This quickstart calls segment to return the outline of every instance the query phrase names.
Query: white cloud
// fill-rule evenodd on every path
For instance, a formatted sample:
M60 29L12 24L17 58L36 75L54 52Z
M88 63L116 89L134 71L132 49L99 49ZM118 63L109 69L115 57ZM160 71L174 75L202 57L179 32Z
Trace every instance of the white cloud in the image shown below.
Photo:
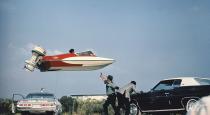
M198 12L200 9L200 7L198 6L193 6L192 9L193 11Z
M32 50L35 46L39 46L33 43L28 43L26 46L27 49Z
M9 43L8 46L8 48L14 48L14 44L13 43Z
M55 49L57 50L47 50L47 55L52 55L63 54L63 52L59 50Z
M31 51L36 45L33 43L29 43L27 44L23 47L17 48L21 53L21 54L25 55L29 56L27 55L31 55Z
M39 46L45 49L47 53L47 55L53 55L62 54L63 52L59 50L55 49L51 50L53 49L46 49L43 47L39 45L37 45L33 43L29 43L26 45L26 49L31 51L35 46Z
M2 11L3 9L3 12L10 12L8 13L15 11L17 9L14 4L10 4L12 3L8 1L3 1L2 3L1 1L0 7Z
M15 44L11 42L11 43L8 44L8 48L12 54L18 55L22 55L27 56L31 55L31 51L35 45L36 44L30 43L29 43L22 47L20 47Z
M13 43L9 43L8 46L8 47L11 51L15 51L12 53L16 53L14 52L19 53L16 55L21 55L19 54L26 56L27 56L31 55L31 51L35 46L39 46L43 48L45 48L39 45L37 45L33 43L29 43L22 47L19 47ZM47 50L45 49L47 53L47 55L53 55L62 54L63 52L59 50L55 49L56 50Z

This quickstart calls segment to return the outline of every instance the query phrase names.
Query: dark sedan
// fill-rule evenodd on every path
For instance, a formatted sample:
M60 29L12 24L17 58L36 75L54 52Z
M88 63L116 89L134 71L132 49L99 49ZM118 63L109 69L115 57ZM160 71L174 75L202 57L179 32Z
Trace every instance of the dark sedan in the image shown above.
M161 81L153 88L148 92L144 93L140 93L134 94L131 97L131 105L130 103L131 110L131 114L134 115L138 115L141 113L147 113L174 112L189 111L200 98L206 96L210 95L210 79L205 78L189 77L182 77L178 78L166 79Z

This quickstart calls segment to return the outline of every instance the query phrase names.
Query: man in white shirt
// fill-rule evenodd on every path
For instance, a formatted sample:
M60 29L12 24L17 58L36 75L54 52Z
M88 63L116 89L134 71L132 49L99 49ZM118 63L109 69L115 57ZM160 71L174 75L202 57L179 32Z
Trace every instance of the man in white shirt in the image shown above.
M131 82L127 84L121 88L117 91L118 93L117 92L117 96L119 103L119 108L122 108L124 104L125 106L125 115L129 115L130 113L130 95L134 92L136 92L136 83L135 81L131 81Z

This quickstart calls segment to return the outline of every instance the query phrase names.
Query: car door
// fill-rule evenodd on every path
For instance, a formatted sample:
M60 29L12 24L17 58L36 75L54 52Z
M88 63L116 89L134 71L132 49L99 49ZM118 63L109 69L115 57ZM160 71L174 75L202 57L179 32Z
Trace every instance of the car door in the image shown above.
M180 88L180 85L182 80L180 79L176 79L173 84L173 88L174 87L172 91L171 89L170 96L170 109L179 109L183 107L181 103L181 100L183 96L183 93L188 93L186 92Z
M154 99L155 101L154 94L155 94L151 89L151 91L143 93L139 95L139 100L140 102L139 103L141 110L146 111L150 110L154 110L155 106L153 105L154 103Z
M156 85L153 89L153 94L152 94L154 99L153 100L152 105L154 106L153 109L159 111L157 110L161 110L170 109L171 107L170 98L173 88L173 84L174 80L165 80L160 82L159 81L158 85Z

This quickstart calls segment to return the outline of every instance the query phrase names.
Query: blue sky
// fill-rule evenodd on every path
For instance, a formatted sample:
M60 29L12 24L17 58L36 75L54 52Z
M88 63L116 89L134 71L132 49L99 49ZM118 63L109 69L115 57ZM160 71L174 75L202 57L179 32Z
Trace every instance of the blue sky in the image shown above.
M11 98L13 93L20 93L25 94L38 91L42 88L46 88L47 91L55 93L59 97L64 95L83 94L100 94L105 93L105 87L103 83L99 78L100 72L113 75L115 84L122 86L134 79L137 83L137 89L146 91L153 87L158 81L165 78L185 76L194 76L210 78L210 65L209 61L210 57L210 37L209 33L210 27L210 2L207 0L197 1L199 0L170 0L154 0L150 1L146 0L135 0L129 1L123 0L109 1L89 0L64 0L60 1L42 0L0 0L0 51L1 55L0 64L0 97L7 98ZM38 71L32 73L24 71L23 68L25 59L30 58L32 49L34 45L40 45L46 49L48 54L55 54L68 52L69 48L74 48L78 52L86 50L93 50L98 56L116 59L115 63L101 70L80 72L76 71L60 72L47 72L43 73Z

